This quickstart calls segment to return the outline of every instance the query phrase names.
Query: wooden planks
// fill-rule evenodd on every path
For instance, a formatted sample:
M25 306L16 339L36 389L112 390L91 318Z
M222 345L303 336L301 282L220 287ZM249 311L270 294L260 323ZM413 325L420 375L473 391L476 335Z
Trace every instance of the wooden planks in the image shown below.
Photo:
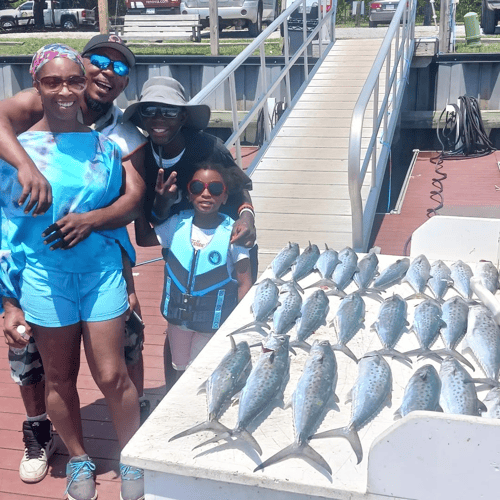
M348 173L347 166L349 139L352 111L381 44L381 40L338 40L330 51L325 60L300 98L255 171L252 178L254 186L252 194L257 213L257 223L259 246L262 256L260 270L269 257L284 247L290 239L296 241L303 247L310 241L320 244L325 242L338 249L351 244L351 207L348 189ZM371 105L364 121L364 137L369 137L372 129ZM369 189L367 174L362 196L367 197ZM366 149L369 140L362 140L362 152Z

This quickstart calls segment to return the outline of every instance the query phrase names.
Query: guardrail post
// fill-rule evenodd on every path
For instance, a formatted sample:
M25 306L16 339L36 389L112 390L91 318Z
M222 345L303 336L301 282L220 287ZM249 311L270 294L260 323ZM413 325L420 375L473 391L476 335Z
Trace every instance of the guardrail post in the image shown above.
M230 98L231 102L233 125L233 131L239 131L239 124L237 108L236 89L234 71L229 76ZM241 145L240 137L238 136L235 144L236 148L236 161L239 167L242 168Z
M378 116L379 111L378 110L379 93L380 83L380 77L376 78L376 82L373 95L374 95L373 126L373 131L375 131L377 126ZM378 145L376 141L373 148L372 157L372 162L371 183L371 187L374 187L376 184L376 178L377 156L377 149Z
M285 44L284 49L285 65L288 66L290 58L289 49L289 42L288 23L288 19L285 19L284 24L284 34ZM288 71L284 79L285 79L285 93L286 107L288 108L291 103L291 89L289 72Z
M302 15L303 31L303 45L305 44L308 36L307 16L306 7L306 0L303 0L303 11ZM304 77L307 82L309 70L308 69L309 64L308 61L308 46L304 46L306 47L302 53L304 61ZM312 40L311 42L311 48L312 46Z
M268 88L267 85L267 74L265 54L265 46L263 42L259 48L260 54L261 80L261 95L265 94ZM269 140L271 131L271 126L269 113L266 105L262 109L263 113L264 129L264 142L267 142Z

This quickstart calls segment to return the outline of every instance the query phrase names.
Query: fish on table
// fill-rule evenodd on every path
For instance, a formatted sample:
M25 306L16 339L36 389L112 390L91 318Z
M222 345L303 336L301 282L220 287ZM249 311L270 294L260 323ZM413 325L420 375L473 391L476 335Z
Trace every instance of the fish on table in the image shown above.
M408 332L407 309L407 303L401 296L396 294L384 300L379 309L377 321L371 326L371 330L375 330L383 348L377 351L380 355L389 356L399 361L407 366L411 366L411 359L406 355L396 350L395 347L401 338L403 334Z
M499 287L499 273L497 268L491 261L481 260L476 264L474 276L479 278L482 284L494 295L497 291Z
M378 276L378 269L379 261L377 255L378 247L370 249L369 253L358 262L358 271L355 272L353 279L358 287L358 291L360 294L370 296L370 297L380 301L382 300L378 294L374 294L369 291L369 288L374 279Z
M269 317L272 315L279 304L279 289L271 278L266 278L254 286L256 289L251 309L254 319L255 320L237 329L228 335L232 335L240 333L253 327L270 328L268 321Z
M329 301L327 296L323 290L321 289L315 291L302 303L301 314L296 323L296 337L290 344L291 347L298 347L309 352L310 346L306 341L317 329L326 324L326 320L329 310Z
M444 303L444 297L450 287L453 283L451 276L451 269L441 260L437 260L432 263L430 273L431 275L427 283L433 294L435 299L440 303Z
M441 381L435 368L431 365L427 364L417 369L410 379L405 389L402 404L395 413L395 420L402 418L411 412L419 410L424 411L443 411L439 404L441 388Z
M301 376L291 398L285 408L292 406L295 438L293 443L269 458L255 468L254 472L290 458L308 458L323 468L331 475L332 471L325 459L310 446L309 441L323 421L327 413L332 409L339 410L337 405L338 399L335 393L338 375L336 358L328 340L315 340L312 345Z
M365 312L366 310L364 301L359 292L354 292L341 299L338 309L334 318L331 322L329 326L333 326L337 336L338 342L332 346L333 349L342 352L357 363L358 359L351 350L347 346L348 342L353 338L359 330L364 329Z
M451 277L453 281L453 287L465 300L470 300L472 296L472 291L470 281L473 275L473 272L470 266L462 261L463 260L459 260L451 264Z
M392 403L392 374L389 364L381 355L375 352L366 354L358 363L358 373L355 383L348 396L347 402L352 401L350 421L347 426L315 434L311 439L315 439L331 437L342 437L348 440L356 455L358 464L362 461L363 451L358 432L370 422L375 419L385 406L390 407Z
M495 387L487 394L484 400L485 401L489 402L487 413L481 416L486 416L490 418L496 419L500 419L500 387Z
M432 358L440 362L442 359L436 352L430 351L437 339L441 328L446 326L442 318L442 312L441 307L435 299L426 299L415 308L414 319L413 324L411 328L415 333L419 343L420 347L417 349L405 352L405 356L418 356L426 358Z
M331 294L341 294L353 280L354 274L359 271L358 265L358 257L355 251L351 247L346 247L338 253L339 262L335 268L332 277L332 279L335 284L335 288L327 293Z
M440 336L446 348L433 351L440 356L450 356L454 357L474 371L474 366L461 354L456 350L457 346L465 336L467 329L469 306L465 300L460 296L456 295L446 300L442 306L442 319L445 324L440 331Z
M477 380L494 387L499 385L498 380L500 369L500 328L495 321L490 310L482 305L477 305L469 307L467 330L464 340L462 344L464 353L471 353L474 358L481 368L486 378Z
M450 356L446 358L442 361L439 374L441 381L440 405L445 413L478 416L483 412L487 410L485 405L478 399L476 389L472 378L459 361Z
M296 260L300 253L300 249L297 243L288 242L290 243L282 249L276 256L273 260L271 264L272 273L275 279L281 279L285 274L289 272L292 266Z
M219 420L226 408L227 404L231 399L235 395L243 388L252 369L252 364L250 350L248 343L243 341L236 344L232 336L230 336L231 349L224 357L206 381L200 387L198 393L206 392L208 416L206 421L190 428L170 438L170 441L199 432L209 430L216 432L223 432L228 430Z
M327 244L325 244L325 249L320 255L315 265L315 269L319 272L321 279L313 284L305 288L306 289L314 287L322 287L320 286L334 287L335 285L332 280L332 276L335 269L339 262L338 252L336 250L329 248Z
M382 271L374 280L370 288L371 291L378 293L385 291L389 288L400 283L404 277L410 265L410 258L404 258L397 260Z
M239 397L238 419L234 430L227 430L198 445L193 449L222 440L230 441L242 439L246 442L261 456L262 449L249 430L250 425L263 416L270 409L276 406L284 407L283 394L289 378L290 361L289 354L289 336L284 335L280 336L270 336L263 352L255 364Z
M320 255L319 249L317 245L309 243L309 244L304 250L296 259L292 267L291 280L300 291L304 292L298 282L313 272L316 263ZM284 280L276 278L274 281L279 284L285 284Z
M426 256L422 254L413 259L403 279L405 281L413 288L414 292L413 294L406 298L407 301L415 298L431 298L424 293L429 279L431 275L431 266Z
M287 334L290 329L292 329L301 314L301 309L303 300L301 295L297 289L294 283L290 282L283 285L280 290L280 304L273 313L273 326L272 330L273 334L278 335Z

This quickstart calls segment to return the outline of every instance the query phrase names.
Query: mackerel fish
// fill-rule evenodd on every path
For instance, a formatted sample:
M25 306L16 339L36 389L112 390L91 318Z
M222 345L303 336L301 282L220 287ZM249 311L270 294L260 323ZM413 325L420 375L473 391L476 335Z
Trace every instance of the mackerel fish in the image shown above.
M271 336L265 347L265 351L260 356L252 370L242 391L239 400L239 409L237 422L234 429L225 431L198 445L194 449L210 443L217 442L224 439L231 443L233 437L236 440L240 438L246 442L261 456L262 449L249 430L250 425L255 425L258 418L267 417L267 412L277 405L283 407L283 393L289 378L290 361L289 356L289 338L286 334L281 336Z
M358 271L354 274L353 278L355 282L358 287L360 293L365 293L377 274L378 265L379 263L377 255L372 248L369 253L361 259L358 263Z
M302 375L287 407L292 406L295 436L295 442L274 455L255 468L254 472L274 464L293 457L300 458L308 458L323 468L331 475L332 471L326 460L309 445L309 441L323 421L328 411L332 409L339 410L337 405L338 399L335 393L338 375L336 358L328 340L314 340L310 352L305 364Z
M406 258L402 258L404 259L399 259L382 271L378 277L372 282L371 290L378 292L385 291L390 287L394 285L399 284L404 277L410 265L410 259Z
M357 378L348 398L347 402L352 401L350 422L346 427L335 429L315 434L311 439L331 437L342 437L348 440L356 455L358 464L362 461L363 451L358 432L378 415L385 406L391 407L392 401L392 375L390 367L386 360L377 352L368 353L359 361Z
M441 362L441 357L430 349L437 339L439 335L440 330L445 324L442 318L442 314L441 307L435 299L426 299L415 308L414 319L412 329L415 333L419 342L420 348L406 352L406 356L420 356L424 358L433 358Z
M410 265L403 281L405 281L413 288L415 293L405 299L408 300L415 298L429 298L424 292L431 274L431 265L425 255L421 254L412 261Z
M293 264L296 260L300 253L299 245L296 243L289 242L289 244L280 251L276 256L273 261L271 265L272 271L275 278L278 279L282 278L291 268Z
M352 248L346 247L338 253L339 262L333 273L332 278L338 291L342 291L352 282L354 274L359 270L357 266L358 257ZM336 293L332 291L328 293Z
M477 379L491 386L498 386L498 378L500 370L500 330L489 309L482 305L477 305L469 308L467 332L463 344L464 352L470 352L480 366L487 379Z
M231 349L224 357L205 383L199 389L199 393L206 392L208 415L207 420L170 438L170 441L202 431L210 430L216 432L229 431L224 425L220 424L219 419L225 410L227 404L234 395L241 391L245 384L252 368L250 349L247 342L243 341L236 344L232 336L230 337L231 345Z
M480 278L480 279L483 284L492 294L496 293L499 287L499 274L498 270L494 264L490 261L480 261L476 264L475 271L475 276Z
M475 386L473 380L469 374L455 358L448 357L443 360L439 374L442 383L440 399L440 405L445 413L479 416L481 412L486 411L486 407L482 402L478 400Z
M465 335L467 330L467 321L469 309L468 305L462 297L456 295L445 301L442 307L442 319L446 325L441 328L440 335L445 347L444 349L434 350L435 353L442 356L450 356L454 357L474 371L474 367L466 358L456 351L456 348Z
M376 331L382 345L383 349L376 351L381 355L386 355L398 360L409 367L412 360L400 352L394 349L397 344L404 333L408 331L407 327L409 324L407 320L407 302L395 293L393 296L386 299L381 305L378 314L378 320L372 325L371 329Z
M352 351L347 347L347 343L353 338L360 329L364 329L365 309L365 304L361 296L357 291L344 297L341 301L336 314L329 326L333 326L337 334L338 342L331 348L342 352L357 363L358 360Z
M411 412L419 410L430 411L443 411L439 405L441 386L441 381L435 368L428 364L421 367L413 374L408 383L405 390L401 407L395 413L395 420L402 418Z
M249 328L256 326L262 328L270 328L267 322L270 316L279 304L278 300L279 296L279 290L273 280L266 278L257 284L254 298L251 310L254 316L255 320L245 325L230 333L229 335L232 335L243 332Z
M275 311L273 315L273 331L275 335L282 335L287 333L294 325L301 313L302 297L293 283L286 283L281 288L280 295L284 294L284 298L281 298L281 304Z
M433 293L436 300L441 303L444 301L443 299L450 286L453 284L453 280L451 278L451 271L447 265L441 260L436 260L431 266L431 276L428 281L428 285Z
M301 315L297 321L296 326L296 339L289 344L293 347L299 347L309 352L310 346L306 341L319 327L326 324L326 320L329 310L329 304L328 297L322 289L317 290L303 302L301 310Z
M456 291L466 299L470 300L472 296L472 290L470 284L470 280L473 274L471 267L467 264L460 260L458 260L451 265L451 278L453 279L454 285L453 286Z
M309 244L299 256L298 256L292 269L292 280L296 283L310 274L314 269L314 267L320 255L320 252L317 245L309 243Z
M487 415L490 418L496 419L500 419L500 387L495 387L485 397L484 401L493 402L489 406L488 410Z
M305 288L319 287L322 286L335 286L332 280L332 277L334 270L339 263L338 252L329 248L325 243L325 250L321 254L318 259L315 265L315 269L320 273L321 279L315 283Z

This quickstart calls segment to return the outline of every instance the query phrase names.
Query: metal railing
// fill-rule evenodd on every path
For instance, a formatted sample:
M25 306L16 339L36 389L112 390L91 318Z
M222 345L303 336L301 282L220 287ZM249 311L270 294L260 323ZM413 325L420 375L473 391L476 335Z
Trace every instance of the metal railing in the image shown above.
M284 11L209 84L189 101L193 104L201 104L222 85L228 82L232 115L232 134L226 142L227 148L236 147L236 160L239 166L242 166L241 149L241 137L257 115L267 104L268 99L284 79L285 110L278 124L273 127L269 113L264 112L264 141L247 171L250 175L289 113L295 101L307 85L334 42L335 38L335 20L337 0L333 0L330 10L326 13L326 0L317 1L323 7L318 9L318 24L311 30L307 28L306 0L297 0ZM258 49L260 56L260 87L252 107L241 121L238 120L235 74L236 70ZM283 37L283 53L286 64L273 82L268 82L266 71L265 40L278 29L282 29ZM294 12L299 11L302 6L302 14L303 42L294 53L290 55L289 18ZM304 82L293 99L291 93L290 70L296 65L303 65L304 75ZM314 68L310 71L308 49L314 38L318 38L318 60ZM299 60L303 56L303 61Z
M369 241L378 200L392 141L409 72L414 49L414 31L417 0L401 0L368 77L358 99L353 112L349 142L348 165L348 181L352 218L352 236L353 248L359 251L366 251ZM372 127L367 150L362 158L361 151L362 140L369 137L363 137L363 128L369 102L373 102ZM371 167L371 177L369 194L363 203L362 188L369 167ZM385 76L384 89L380 89L382 76ZM381 94L383 100L379 105Z

